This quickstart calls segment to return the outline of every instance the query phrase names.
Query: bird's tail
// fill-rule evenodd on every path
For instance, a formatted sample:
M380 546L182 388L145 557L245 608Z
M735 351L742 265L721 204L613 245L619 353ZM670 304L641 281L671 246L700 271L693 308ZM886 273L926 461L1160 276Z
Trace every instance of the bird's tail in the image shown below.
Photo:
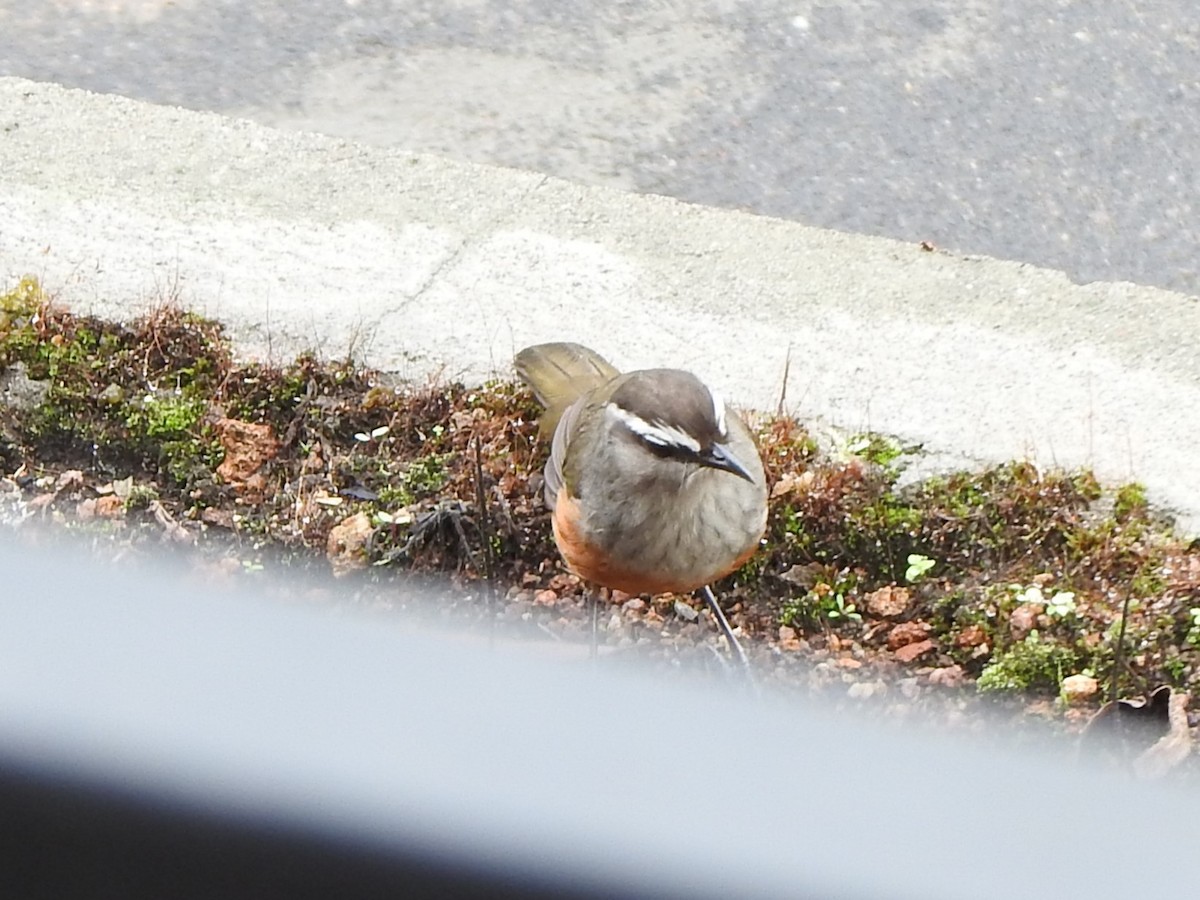
M617 376L620 372L593 350L576 343L563 342L534 345L519 351L514 361L517 374L531 389L546 411L540 422L540 431L543 436L552 435L563 413L580 396Z

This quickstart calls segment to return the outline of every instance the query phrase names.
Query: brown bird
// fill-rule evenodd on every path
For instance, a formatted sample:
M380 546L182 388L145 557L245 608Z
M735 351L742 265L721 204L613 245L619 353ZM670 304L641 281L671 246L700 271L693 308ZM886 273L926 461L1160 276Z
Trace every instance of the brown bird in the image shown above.
M540 425L542 434L551 437L551 452L544 471L544 489L557 545L569 568L588 582L634 594L683 593L705 587L706 598L739 656L745 658L707 585L741 567L759 546L767 517L767 486L760 456L752 434L739 416L726 408L720 396L690 372L676 369L647 369L622 374L594 351L574 343L550 343L525 348L515 358L516 371L546 409Z

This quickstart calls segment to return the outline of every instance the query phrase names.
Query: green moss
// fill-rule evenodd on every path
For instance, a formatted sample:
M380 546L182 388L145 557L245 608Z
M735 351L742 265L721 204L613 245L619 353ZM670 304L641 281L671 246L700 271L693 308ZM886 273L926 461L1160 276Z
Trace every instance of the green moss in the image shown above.
M1081 497L1089 502L1097 500L1102 496L1103 490L1098 480L1090 470L1084 470L1071 474L1070 479L1075 492Z
M416 499L413 493L403 484L384 484L376 491L378 498L377 502L380 508L387 510L393 510L411 505Z
M145 484L136 484L131 489L125 501L125 506L127 510L133 511L147 508L153 502L159 499L159 493L153 486Z
M302 357L290 366L278 368L251 363L240 368L236 381L226 385L224 396L228 417L251 422L268 422L285 427L297 413L301 403L308 394L315 360L311 357Z
M536 421L541 414L542 410L530 391L522 385L513 382L492 380L485 383L482 387L465 391L464 401L467 408L471 410L482 410L489 415L502 415L526 421Z
M32 276L24 276L13 289L0 295L0 334L5 336L0 346L7 341L7 333L20 330L28 326L33 318L49 303L49 298L38 280ZM8 361L0 356L0 366Z
M176 439L190 435L199 423L207 407L203 401L176 394L150 395L125 405L125 422L133 439L138 440L156 441Z
M212 387L222 378L229 361L228 349L220 342L220 326L194 315L165 306L127 326L51 308L39 284L26 278L14 290L0 297L5 314L0 332L0 365L24 364L28 378L48 385L43 403L21 412L16 425L24 441L40 454L49 457L97 457L110 466L133 467L147 460L177 481L184 482L219 457L215 442L202 425Z
M418 497L435 494L445 485L449 477L447 465L451 455L433 453L412 461L402 475L403 484L414 496Z
M977 681L977 689L982 692L1021 692L1035 690L1057 692L1063 677L1076 669L1079 661L1071 649L1043 636L1034 629L1021 641L994 657L983 669Z
M904 446L894 438L872 432L864 432L851 437L847 445L847 450L858 457L880 467L889 481L894 481L899 475L902 469L901 461L905 456L920 452L920 446Z
M157 466L179 484L186 484L214 468L220 457L219 445L211 431L202 421L208 407L204 401L172 393L164 395L151 395L129 402L123 407L128 449L155 459Z
M1138 483L1128 483L1117 490L1114 501L1113 514L1118 521L1124 521L1136 516L1145 517L1148 512L1148 501L1144 486Z

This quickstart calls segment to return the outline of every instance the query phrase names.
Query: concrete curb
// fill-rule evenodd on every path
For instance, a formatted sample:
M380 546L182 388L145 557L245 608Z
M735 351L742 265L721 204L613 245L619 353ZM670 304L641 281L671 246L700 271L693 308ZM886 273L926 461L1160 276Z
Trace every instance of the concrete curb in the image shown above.
M1156 500L1177 509L1186 531L1200 526L1200 467L1195 464L1200 422L1200 304L1193 298L1124 283L1071 284L1061 273L1010 262L926 252L914 244L816 230L799 224L573 184L532 173L467 164L311 135L279 132L239 121L3 77L0 90L0 277L36 274L70 306L108 316L129 317L166 295L227 323L239 353L282 360L308 348L336 357L351 351L369 364L419 379L439 375L476 379L507 372L512 352L531 341L570 338L593 345L623 368L666 363L695 369L741 404L774 408L789 353L788 406L804 418L888 432L925 444L934 456L986 461L1026 456L1044 464L1090 465L1106 480L1143 480Z

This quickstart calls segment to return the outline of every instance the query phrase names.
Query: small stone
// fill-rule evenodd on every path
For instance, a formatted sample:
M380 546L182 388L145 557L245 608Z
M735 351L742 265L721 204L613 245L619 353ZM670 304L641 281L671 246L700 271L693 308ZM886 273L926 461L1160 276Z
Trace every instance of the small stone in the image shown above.
M846 695L853 699L866 699L871 697L876 691L876 686L872 683L857 682L850 685Z
M123 499L111 493L95 498L91 498L80 501L75 508L76 517L82 521L89 521L96 518L109 519L120 519L126 515L126 507Z
M965 670L959 664L934 669L928 673L929 684L947 687L956 687L962 684L965 679Z
M789 626L780 626L778 633L778 637L777 646L779 650L787 652L794 652L806 649L807 644L799 638L795 629Z
M261 501L266 488L266 480L262 470L278 455L281 446L270 425L246 422L228 418L221 418L212 425L225 451L224 459L215 472L222 483L230 484L237 494L253 502Z
M779 578L787 582L798 585L806 590L812 589L817 583L822 572L822 567L814 562L807 564L795 564L780 574Z
M580 583L578 576L568 572L561 572L554 575L550 580L548 584L549 588L562 592L572 588L577 587Z
M17 410L32 410L43 404L53 384L50 380L36 381L29 378L25 364L18 362L0 371L0 407L6 407ZM0 314L0 331L3 324L1 312Z
M84 476L81 470L74 469L65 471L59 475L55 483L55 491L75 490L82 487L84 483Z
M835 665L844 669L857 669L862 667L863 663L859 660L849 657L842 657L836 660Z
M935 645L932 640L924 640L918 642L906 644L894 651L894 656L899 662L908 663L934 649Z
M674 611L676 615L688 622L694 622L699 618L699 614L693 607L681 600L676 599L674 603Z
M986 643L988 639L986 630L981 625L970 625L963 629L955 640L956 645L962 648L966 648L977 647Z
M892 585L881 588L866 595L867 610L872 614L884 618L892 618L903 614L909 607L911 595L907 588Z
M109 383L104 390L97 395L97 399L103 404L111 406L124 402L126 396L123 388L118 383Z
M1021 604L1014 609L1010 616L1009 624L1011 635L1015 641L1021 641L1036 627L1038 616L1045 610L1041 604Z
M1096 695L1100 689L1099 681L1094 677L1083 674L1076 674L1064 678L1060 686L1060 693L1065 702L1069 704L1079 704L1087 701Z
M929 625L923 622L908 622L896 625L888 634L887 643L888 649L895 651L903 646L925 640L928 636L931 630Z
M537 605L547 606L554 605L560 597L556 591L548 589L543 589L535 592L533 598L533 602Z
M368 565L366 546L373 532L373 527L369 517L364 513L358 513L343 520L331 529L327 541L326 552L335 576L342 576L353 570L364 568Z
M133 479L131 475L125 478L112 481L108 486L115 495L125 501L131 497L133 492ZM100 492L105 494L105 491Z
M622 609L627 612L639 612L645 609L646 605L647 605L645 600L639 597L633 597L633 598L625 601L622 605Z
M107 495L96 498L95 515L101 518L113 519L125 517L126 509L124 501L119 497L115 495Z

